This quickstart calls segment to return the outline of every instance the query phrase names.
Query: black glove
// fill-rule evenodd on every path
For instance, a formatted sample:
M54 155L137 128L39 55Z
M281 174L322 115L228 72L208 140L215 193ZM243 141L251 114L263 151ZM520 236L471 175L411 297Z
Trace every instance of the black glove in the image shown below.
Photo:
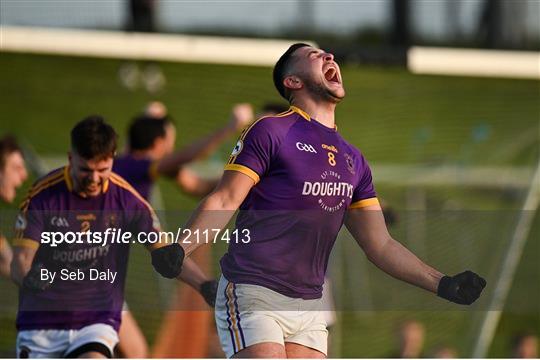
M218 282L215 280L211 280L205 282L201 285L200 292L209 306L211 307L215 307L216 295L217 297Z
M23 289L32 292L41 292L49 288L53 284L48 280L41 280L41 270L44 266L40 264L37 264L32 266L27 274L23 280Z
M151 253L152 260L152 264L155 270L164 277L171 279L177 277L181 273L183 261L185 256L185 253L183 249L179 244L175 243L170 245L164 246L154 250Z
M469 305L476 301L486 285L486 281L482 277L471 271L466 271L451 277L447 276L442 277L439 283L437 291L438 296L458 304Z

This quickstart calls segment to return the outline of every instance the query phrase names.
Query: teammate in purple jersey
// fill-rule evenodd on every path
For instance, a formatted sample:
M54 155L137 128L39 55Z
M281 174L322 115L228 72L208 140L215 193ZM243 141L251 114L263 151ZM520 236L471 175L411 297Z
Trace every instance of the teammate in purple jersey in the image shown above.
M22 204L16 227L18 233L15 240L11 277L20 286L18 319L17 356L22 357L111 357L118 338L117 332L120 325L125 281L130 244L108 243L64 242L55 246L43 242L43 234L48 232L80 234L88 231L104 233L108 229L119 229L137 234L160 231L159 222L151 206L124 179L112 172L113 158L116 148L116 133L101 117L93 116L80 121L71 131L71 150L69 154L69 165L53 171L36 182ZM162 245L158 243L148 247L152 250Z
M147 108L144 114L134 119L128 128L128 143L127 152L116 158L112 169L129 182L146 200L150 201L151 192L154 184L158 177L163 177L175 180L181 190L190 195L199 196L207 195L216 185L217 180L202 178L185 167L189 162L208 154L231 135L235 134L249 124L253 119L253 112L249 104L238 104L233 107L229 123L212 134L181 149L174 151L174 146L176 138L176 127L167 115L167 109L160 102L151 102ZM120 330L120 337L119 350L125 357L147 357L147 347L146 342L133 317L127 317ZM217 282L206 277L195 264L184 264L182 272L182 279L200 293L208 304L213 307L216 296Z
M460 304L471 304L478 298L486 283L484 279L469 271L450 277L427 265L390 236L373 186L370 168L360 151L345 141L338 133L335 124L335 108L345 95L340 69L332 54L305 44L291 45L274 66L274 82L278 92L292 104L290 110L277 116L260 119L244 131L234 150L220 182L216 189L202 201L187 225L192 231L224 227L239 207L236 229L248 229L250 234L247 244L231 243L221 263L223 273L216 303L216 320L223 349L228 356L258 358L312 357L321 358L327 354L326 327L320 308L320 297L329 255L338 232L343 223L372 262L390 275ZM189 254L202 243L193 242L180 245L175 244L155 250L177 260L177 266L185 254ZM165 275L173 269L161 268Z
M232 109L229 122L223 127L209 135L175 151L174 146L176 138L176 128L164 110L147 112L133 120L128 129L128 148L126 153L121 155L115 159L114 170L130 182L145 199L149 200L154 182L160 177L164 177L174 180L183 192L195 196L204 196L211 192L217 183L217 180L208 180L200 177L185 167L189 163L206 156L213 152L220 144L246 127L253 119L253 110L249 104L236 104ZM156 103L152 103L152 108L156 108Z

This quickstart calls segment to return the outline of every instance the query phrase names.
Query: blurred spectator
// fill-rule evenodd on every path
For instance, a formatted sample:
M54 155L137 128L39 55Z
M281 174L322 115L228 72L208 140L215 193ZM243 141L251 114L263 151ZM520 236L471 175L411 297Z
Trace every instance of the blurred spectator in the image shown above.
M515 337L513 342L512 357L515 358L538 358L538 337L530 333L522 334Z
M418 358L422 357L424 342L425 330L423 324L414 320L410 320L402 323L398 330L399 352L390 357L394 358Z
M458 356L457 350L451 347L447 346L437 347L433 354L433 358L448 358L446 359L453 358L457 358Z

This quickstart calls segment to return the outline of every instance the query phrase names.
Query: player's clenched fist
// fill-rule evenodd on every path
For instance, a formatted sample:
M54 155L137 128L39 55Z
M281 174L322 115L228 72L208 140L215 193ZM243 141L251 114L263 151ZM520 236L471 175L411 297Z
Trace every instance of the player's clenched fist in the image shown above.
M215 307L216 295L217 297L218 282L215 280L211 280L205 282L201 285L200 292L203 297L207 303L210 307Z
M476 301L486 285L486 281L482 277L471 271L466 271L451 277L447 276L442 277L439 283L437 291L437 295L454 303L465 305L469 305Z
M236 131L242 130L246 127L252 122L254 118L254 114L252 106L248 103L241 103L233 106L231 114L231 118L229 126Z
M185 253L183 249L180 245L175 243L170 245L164 246L154 250L151 253L152 260L152 264L155 270L160 274L165 277L170 279L175 278L181 273L183 261L185 256Z

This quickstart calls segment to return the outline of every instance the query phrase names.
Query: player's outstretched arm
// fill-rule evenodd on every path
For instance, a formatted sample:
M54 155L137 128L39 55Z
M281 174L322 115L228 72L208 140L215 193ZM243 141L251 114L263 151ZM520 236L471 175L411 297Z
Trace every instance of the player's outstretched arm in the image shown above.
M167 156L160 160L157 166L157 172L162 175L175 178L181 166L198 159L204 158L216 150L217 147L230 137L247 126L253 119L253 110L250 104L236 104L232 110L230 120L227 125L204 138L194 142L187 146Z
M214 229L223 229L228 223L255 183L253 179L243 173L228 170L224 172L223 176L215 190L204 199L201 202L189 220L185 227L193 233L197 230L201 233L208 229L211 234ZM186 239L180 244L177 243L165 246L152 250L152 263L155 269L163 276L169 278L175 278L180 274L184 258L189 255L206 242L199 242L194 239Z
M220 179L206 179L199 177L196 173L191 170L184 167L179 170L176 177L176 181L179 187L186 193L193 196L202 197L208 195L217 185Z
M461 304L471 304L479 297L482 290L485 286L485 280L469 270L453 277L446 276L423 262L405 247L391 237L387 230L382 211L379 205L373 205L364 208L348 210L345 222L347 228L366 254L369 260L382 270L394 277L432 292L450 301Z
M189 285L202 295L209 306L214 307L217 290L217 281L214 279L210 279L202 270L191 258L186 258L183 264L182 270L178 278Z

